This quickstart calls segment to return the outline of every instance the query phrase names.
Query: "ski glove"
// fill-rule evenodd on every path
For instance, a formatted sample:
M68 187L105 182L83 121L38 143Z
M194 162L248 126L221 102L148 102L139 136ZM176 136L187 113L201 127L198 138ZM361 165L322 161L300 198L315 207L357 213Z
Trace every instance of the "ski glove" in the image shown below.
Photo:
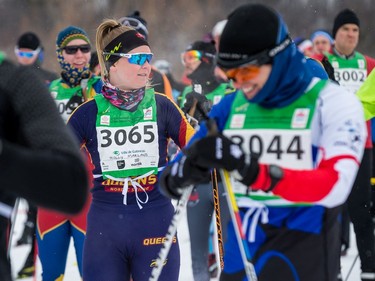
M182 109L184 113L190 114L194 114L191 116L200 122L204 119L204 114L206 114L210 111L211 107L211 105L210 101L206 98L204 94L200 94L194 91L189 93L186 96L186 101ZM193 107L199 107L200 109L196 108L190 112L192 108ZM201 110L205 112L203 114Z
M258 160L259 156L257 155L251 155L247 161L244 153L239 145L222 135L213 136L208 136L196 142L192 148L199 149L196 159L200 166L208 168L224 169L230 172L233 177L247 186L251 186L251 190L262 190L268 192L272 190L280 180L284 177L284 173L283 169L275 165L269 165L259 164Z
M159 184L161 193L165 196L174 199L179 199L183 192L183 188L184 188L190 185L195 184L202 182L208 182L210 177L210 173L208 168L205 168L198 165L195 160L195 155L184 155L180 160L165 168L162 173L159 180Z

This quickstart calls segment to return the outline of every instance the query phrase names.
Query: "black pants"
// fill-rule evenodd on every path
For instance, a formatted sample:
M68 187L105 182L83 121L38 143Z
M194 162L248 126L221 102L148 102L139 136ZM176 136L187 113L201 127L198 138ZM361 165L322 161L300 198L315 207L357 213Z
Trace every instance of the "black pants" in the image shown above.
M361 268L362 272L375 272L375 249L374 226L370 212L371 204L371 186L370 181L372 170L372 149L365 149L364 155L353 187L348 200L348 205L349 215L353 225L356 238L357 246L361 263Z
M338 218L341 211L341 206L329 209L325 209L321 216L321 230L318 234L289 228L285 225L278 226L267 224L260 225L265 236L260 235L258 240L261 245L253 257L253 263L257 271L259 281L290 281L294 280L307 281L337 281L337 275L339 271L340 250L340 240L338 239L340 232L340 223ZM221 272L220 281L241 281L246 280L244 270L231 273ZM294 215L298 216L302 210L300 208L296 213L292 213L289 219ZM234 230L230 230L233 234L229 233L228 239L234 238ZM235 258L236 253L232 252L232 256L227 258Z

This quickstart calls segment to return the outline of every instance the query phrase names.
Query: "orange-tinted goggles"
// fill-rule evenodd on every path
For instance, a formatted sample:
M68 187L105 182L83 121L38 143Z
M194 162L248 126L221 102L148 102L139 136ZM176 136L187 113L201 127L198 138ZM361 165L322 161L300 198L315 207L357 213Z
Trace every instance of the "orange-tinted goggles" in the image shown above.
M187 63L195 62L200 60L202 56L202 53L200 51L196 50L191 50L186 52L185 52L181 54L181 60L183 65L185 65Z
M246 66L227 70L225 70L225 73L229 80L230 79L231 79L235 82L239 83L243 83L250 80L254 78L258 75L260 71L260 67L256 65L248 65L250 66Z

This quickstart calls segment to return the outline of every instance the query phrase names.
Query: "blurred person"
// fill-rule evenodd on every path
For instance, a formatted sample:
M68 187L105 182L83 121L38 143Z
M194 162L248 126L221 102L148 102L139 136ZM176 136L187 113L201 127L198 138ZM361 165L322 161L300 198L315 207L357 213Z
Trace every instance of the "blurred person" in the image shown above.
M278 281L293 280L314 281L319 280L336 281L339 270L340 224L338 219L342 205L348 197L362 157L366 135L366 129L362 107L357 98L326 78L320 79L296 47L281 16L271 8L260 4L247 4L239 7L228 16L228 20L220 40L217 64L226 71L228 78L234 79L237 91L222 98L221 102L213 107L208 116L216 122L218 134L208 133L207 123L203 122L184 150L172 163L165 168L160 178L161 189L168 197L179 198L185 186L194 182L190 175L206 176L210 168L223 169L231 172L231 176L244 184L244 190L236 190L237 202L242 220L242 225L250 255L246 257L253 263L260 281ZM229 225L225 247L224 269L220 277L221 281L246 281L244 262L241 257L238 243L233 226L236 220Z
M58 76L56 73L46 70L41 67L42 59L41 61L40 56L43 51L43 46L40 41L39 37L33 32L26 32L21 35L18 40L14 50L17 60L20 65L28 65L33 67L35 71L45 83L49 84L52 81L58 78Z
M211 237L210 228L211 223L214 216L213 181L218 181L218 191L220 203L220 213L223 237L223 241L225 241L226 235L226 226L230 218L225 192L220 178L213 179L209 177L202 183L195 185L189 200L187 210L187 215L191 249L191 257L194 280L199 281L208 281L218 273L217 264L214 251L209 249L209 241ZM199 123L205 119L204 114L208 114L212 106L218 103L227 94L232 93L236 90L227 83L223 83L216 78L214 71L216 64L216 50L214 42L195 41L188 45L184 52L181 55L183 64L188 78L192 80L192 85L185 88L182 94L180 106L185 113L192 117ZM199 112L204 109L205 113ZM215 228L215 220L213 223Z
M96 51L92 51L91 53L90 64L90 70L94 75L99 76L100 76L101 71L98 58L98 55Z
M17 60L20 65L31 66L43 82L48 86L50 82L58 77L58 74L46 70L41 67L41 61L40 56L43 51L43 47L38 36L32 32L25 32L18 39L14 50ZM23 266L18 273L18 278L25 278L33 275L35 271L34 263L36 256L36 229L37 207L27 202L28 207L27 214L27 218L24 227L23 233L16 243L18 245L31 244L32 246Z
M296 45L299 51L305 55L307 57L312 57L313 53L313 45L311 41L311 40L304 38L298 37L294 39Z
M366 120L371 120L371 126L372 132L375 132L375 75L375 71L372 71L366 79L365 81L356 93L362 103L364 107ZM375 166L373 163L372 167L371 184L372 185L371 190L371 200L372 202L370 211L374 221L375 215ZM373 133L372 136L372 142L373 148L375 145L375 134ZM373 162L375 158L375 148L372 151Z
M129 280L131 275L134 281L146 281L150 278L153 263L157 257L175 210L170 200L161 195L158 186L158 173L167 163L167 145L170 138L180 147L184 147L187 141L193 133L193 129L175 103L161 93L155 92L153 88L148 86L152 55L149 44L139 32L128 26L121 25L117 20L106 19L97 27L96 46L102 71L103 86L101 95L96 95L94 99L80 106L72 115L68 123L81 143L87 150L93 163L94 186L92 190L92 201L87 219L88 223L84 250L83 279L93 281L98 280ZM160 280L178 281L180 261L178 238L172 244L167 261L160 276Z
M334 20L332 34L335 41L330 53L325 54L334 69L335 78L338 83L354 95L375 66L375 60L356 51L359 39L360 31L360 21L355 12L349 9L344 9L338 13ZM371 124L368 120L367 125L368 134L364 154L358 174L352 190L347 202L349 216L354 228L354 232L356 237L357 247L361 263L361 280L375 280L375 249L374 226L370 212L371 204L371 185L370 181L372 170L372 139ZM349 231L348 222L346 229ZM348 246L344 244L343 249Z
M218 51L219 44L220 38L221 35L227 21L228 20L224 19L216 23L213 28L211 34L212 32L213 41L214 39L216 51ZM224 72L217 66L215 68L215 75L219 80L223 81L227 81L227 78Z
M32 204L72 214L78 213L83 207L86 201L88 193L88 179L84 162L77 143L70 131L66 128L57 111L53 101L45 85L36 73L34 68L14 65L0 55L0 183L0 279L4 281L12 280L9 258L7 255L10 225L10 218L16 197L22 197Z
M173 100L172 87L170 82L166 75L162 73L154 67L152 65L150 76L151 81L151 85L156 92L162 93L166 95ZM122 25L129 26L133 28L138 31L142 35L143 35L146 41L148 40L148 31L146 19L142 18L139 11L134 11L133 13L127 16L120 18L119 21Z
M74 110L82 103L91 99L98 93L100 93L102 84L99 77L92 74L89 68L91 43L86 32L81 28L74 26L68 26L59 32L56 39L56 49L57 59L61 68L61 78L52 81L49 89L55 101L59 112L62 119L66 122ZM73 238L79 272L82 276L82 253L86 230L86 217L90 200L88 200L84 209L79 214L72 216L40 208L38 209L37 222L37 235L39 255L42 267L42 276L43 280L56 280L63 279L69 246L71 238Z
M313 50L314 56L317 55L324 55L324 53L330 52L333 44L334 44L334 40L333 39L329 33L323 30L315 30L311 35L310 39L313 45Z
M178 97L181 93L185 87L186 85L181 82L177 81L174 77L172 73L171 65L167 60L159 59L161 60L156 60L153 66L163 74L167 77L170 82L172 89L173 99L176 103Z

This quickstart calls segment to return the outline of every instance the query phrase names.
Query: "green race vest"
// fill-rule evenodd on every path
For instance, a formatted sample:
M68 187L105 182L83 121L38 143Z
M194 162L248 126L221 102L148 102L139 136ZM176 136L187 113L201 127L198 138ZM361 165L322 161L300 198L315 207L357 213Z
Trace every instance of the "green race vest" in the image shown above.
M330 54L326 54L329 61L334 69L334 73L336 81L342 86L352 93L356 93L365 80L367 76L367 63L365 58L361 53L355 52L353 58L347 59L342 58L336 55Z
M228 83L221 83L220 85L211 92L205 95L205 96L208 100L212 102L212 106L220 102L221 98L225 95L231 93L235 91L235 89L231 87ZM181 95L180 102L180 108L183 108L186 101L186 95L192 92L193 91L192 86L187 86L189 87L185 87Z
M68 119L72 112L71 108L67 108L67 104L71 97L72 97L76 94L77 96L82 97L82 89L80 85L73 88L68 87L63 83L61 78L55 80L51 82L49 89L51 94L55 101L59 112L64 121L67 122ZM96 82L100 80L100 77L94 76L88 79L86 91L89 99L93 97L96 94L93 86Z
M375 117L375 71L372 71L369 75L356 94L362 103L364 109L365 115L366 120L369 120Z
M267 109L253 103L249 103L244 95L241 91L237 93L233 103L229 117L225 125L223 133L237 143L241 145L246 154L259 154L259 163L266 164L276 164L286 168L301 170L313 169L311 126L312 119L315 111L316 101L319 96L320 91L324 88L326 81L321 79L309 90L295 101L287 106L280 108ZM296 205L270 193L258 192L251 192L250 197L255 200L262 201L268 205ZM246 194L247 187L236 185L235 192L236 196L240 197Z
M98 149L103 177L108 178L107 176L123 179L129 177L142 175L151 172L157 175L159 158L158 133L156 110L156 103L153 89L147 89L144 97L136 111L132 112L121 110L114 106L106 99L101 95L96 95L94 98L97 104L98 110L96 121L96 127L98 142Z

